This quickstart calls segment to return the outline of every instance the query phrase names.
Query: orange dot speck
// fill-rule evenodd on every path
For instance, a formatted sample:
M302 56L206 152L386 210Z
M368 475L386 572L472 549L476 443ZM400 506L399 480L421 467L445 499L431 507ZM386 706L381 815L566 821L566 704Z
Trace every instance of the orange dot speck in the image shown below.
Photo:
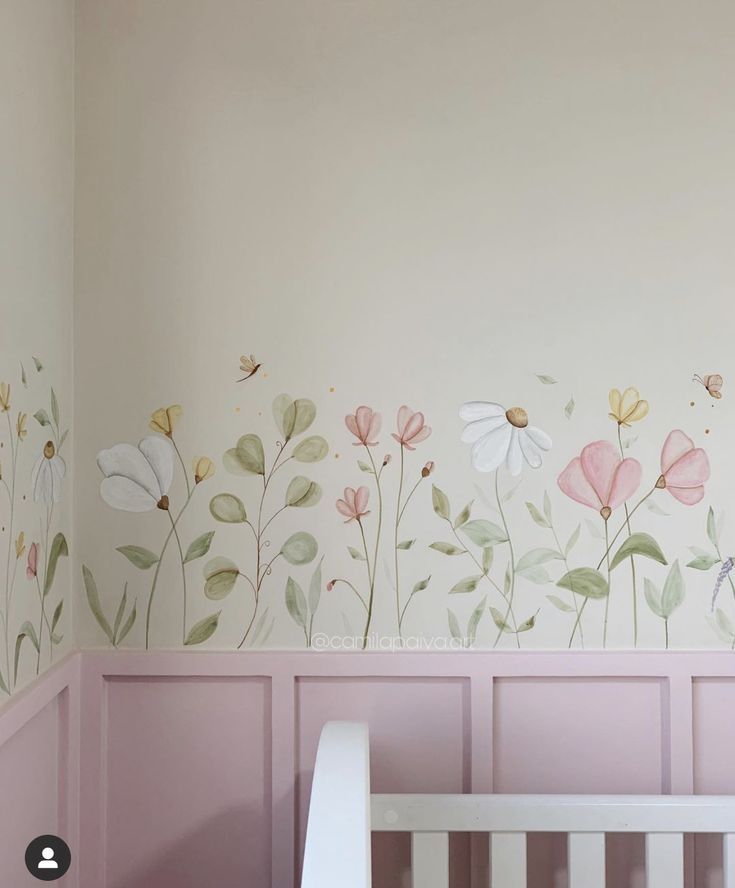
M690 401L690 406L695 406L695 402L694 401Z
M710 434L710 429L708 428L706 429L705 430L705 434Z
M236 408L235 406L235 412L238 413L239 413L241 409L238 405Z
M339 459L340 455L339 453L335 453L334 456L335 459Z
M335 391L335 387L333 386L332 385L329 389L329 392L332 393Z
M265 372L262 374L263 378L267 378L269 373Z

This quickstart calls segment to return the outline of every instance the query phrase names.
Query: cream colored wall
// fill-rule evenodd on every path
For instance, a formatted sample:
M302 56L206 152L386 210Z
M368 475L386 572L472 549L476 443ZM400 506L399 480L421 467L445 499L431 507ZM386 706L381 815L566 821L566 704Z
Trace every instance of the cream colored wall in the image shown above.
M63 555L64 548L73 548L72 519L71 446L74 438L72 393L73 241L74 18L72 0L1 0L0 5L0 277L0 381L10 388L0 388L0 519L0 675L7 690L19 688L69 649L73 638L70 558ZM54 440L54 470L65 460L66 473L51 509L43 499L51 460L41 456L47 441ZM48 623L43 621L38 591L45 586L49 560L58 564L43 604ZM40 459L43 473L34 499L32 471ZM34 542L38 545L35 574L28 578L29 557ZM60 603L64 602L53 631L58 643L50 644L49 627ZM52 388L58 401L58 428L51 404ZM55 547L58 558L49 556L56 534L64 534ZM50 423L42 426L35 415L44 410ZM20 643L16 681L14 662L19 635ZM62 433L73 429L57 453ZM33 633L41 646L40 657L34 646ZM25 416L18 438L19 413ZM8 696L0 691L0 703Z
M158 555L187 492L178 467L169 507L134 515L101 500L98 452L152 434L148 419L157 408L178 404L184 409L173 436L188 469L195 455L212 457L217 474L198 485L178 526L183 551L196 537L215 530L208 554L186 565L186 624L180 558L172 538L160 568L150 619L150 646L177 647L198 621L221 612L208 647L235 648L252 618L254 597L241 577L227 597L207 599L202 571L214 556L227 558L246 574L255 570L249 526L216 522L207 507L215 493L237 494L255 523L262 478L229 475L221 457L246 432L262 436L269 467L279 435L270 406L279 393L313 400L318 412L310 431L329 441L329 456L311 465L289 461L270 486L264 517L278 509L291 476L302 473L322 486L318 506L286 509L270 526L262 552L277 553L290 532L308 531L320 545L318 558L301 568L278 559L263 584L249 646L302 647L305 633L287 611L285 589L289 574L305 592L322 556L321 599L312 630L340 636L363 630L365 611L345 582L327 591L326 580L344 577L368 598L367 569L346 550L361 545L358 524L345 525L334 504L346 487L370 487L370 515L363 519L371 565L379 512L374 478L356 466L365 456L343 419L364 404L383 414L376 459L393 457L381 476L384 504L371 631L396 636L394 534L400 447L391 436L401 404L423 412L433 433L406 456L405 496L428 459L437 465L409 503L398 538L417 542L399 555L401 607L418 581L432 577L405 613L403 636L447 639L449 608L463 631L482 598L500 612L509 547L498 543L492 573L471 592L449 594L456 582L479 574L469 555L445 556L428 545L456 539L432 507L431 483L447 493L453 515L474 498L473 518L502 522L493 507L493 476L473 471L457 411L472 398L522 406L554 442L540 469L523 468L519 485L502 469L499 480L515 555L555 546L552 533L532 520L525 503L540 505L547 490L561 546L581 526L568 568L596 567L604 551L601 515L563 495L556 477L586 444L604 438L617 447L617 424L608 417L608 391L636 385L651 413L623 434L644 475L630 508L657 482L661 446L669 432L680 428L707 452L712 472L702 503L686 506L661 489L634 515L633 530L653 536L669 565L637 557L638 646L663 647L664 623L645 603L645 579L662 588L675 560L680 563L686 595L669 624L672 647L720 647L731 643L713 628L709 604L718 564L706 572L688 568L692 545L713 552L705 530L708 510L730 512L733 483L732 233L735 221L733 5L725 2L561 3L420 0L234 2L79 0L77 22L76 447L80 559L94 575L105 617L112 625L125 583L128 591L118 632L136 602L136 620L123 645L145 645L145 613L156 568L138 569L116 547L136 544ZM513 593L517 625L536 614L532 630L502 635L500 646L567 647L576 614L557 609L548 594L578 609L585 599L555 585L567 568L558 558L542 565L551 582L535 583L518 571ZM630 561L611 571L607 647L634 645ZM84 646L108 643L76 577L79 636ZM602 646L605 599L589 602L582 619L587 647ZM694 372L724 374L724 397L717 401L691 379ZM483 608L476 645L490 647L498 636L491 614ZM263 367L239 384L239 355L253 352ZM721 593L722 625L735 618L732 592ZM735 545L733 522L720 528L723 556ZM609 524L612 536L625 516L617 507Z

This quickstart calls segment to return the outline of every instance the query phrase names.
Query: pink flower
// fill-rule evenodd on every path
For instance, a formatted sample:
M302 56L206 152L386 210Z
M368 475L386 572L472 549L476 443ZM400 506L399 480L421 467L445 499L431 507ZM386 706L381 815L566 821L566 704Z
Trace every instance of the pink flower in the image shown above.
M27 559L26 577L30 580L36 578L37 574L38 548L38 544L34 542L29 548Z
M434 461L428 461L424 466L421 471L421 477L424 478L428 477L433 471L435 467Z
M326 588L326 590L331 592L334 588L337 581L336 578L335 580L331 580L327 583Z
M419 412L414 413L408 406L404 405L398 411L397 425L398 423L398 434L393 433L392 437L409 450L415 450L414 445L428 438L431 433L431 428L425 425L424 415Z
M582 451L580 456L573 459L558 477L557 482L561 490L575 501L599 511L606 521L614 509L622 504L634 494L640 483L642 470L637 460L631 458L621 459L613 445L606 441L596 441L586 446Z
M364 516L370 513L367 508L369 497L368 487L362 486L356 490L349 487L345 488L344 493L344 499L337 499L336 505L338 512L347 518L346 524L353 520L359 520Z
M660 463L662 472L655 487L667 489L677 500L687 505L694 505L704 498L704 483L710 478L710 467L708 457L703 449L694 447L693 441L681 430L674 430L668 436L662 448Z
M381 416L370 408L366 406L359 406L354 415L347 415L345 418L345 423L350 432L359 440L353 443L354 446L376 446L378 442L374 440L377 436L380 430L381 424Z

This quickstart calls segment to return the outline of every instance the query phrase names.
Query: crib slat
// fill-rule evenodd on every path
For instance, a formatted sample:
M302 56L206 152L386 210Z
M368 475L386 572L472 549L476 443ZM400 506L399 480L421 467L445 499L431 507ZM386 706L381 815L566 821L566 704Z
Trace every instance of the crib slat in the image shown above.
M424 833L412 833L412 888L449 888L449 834L445 832L426 832Z
M519 833L498 832L491 835L491 858L492 888L527 888L526 861L526 833Z
M681 833L647 833L646 838L646 888L683 888L684 871L683 858L683 837Z
M569 833L568 841L569 888L605 888L605 833Z
M735 834L731 833L727 833L723 835L723 882L724 888L735 888Z

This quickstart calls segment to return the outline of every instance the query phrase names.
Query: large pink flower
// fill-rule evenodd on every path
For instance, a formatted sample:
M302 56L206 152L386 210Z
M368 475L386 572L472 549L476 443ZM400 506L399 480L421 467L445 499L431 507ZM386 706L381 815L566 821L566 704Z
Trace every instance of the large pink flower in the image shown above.
M567 496L580 503L598 510L605 520L609 518L612 511L626 501L634 494L640 483L642 470L637 460L631 458L621 459L613 445L606 441L596 441L586 446L578 457L574 458L558 477L557 481L560 488Z
M376 446L378 442L374 440L377 436L380 430L381 424L381 416L370 408L364 405L358 407L354 415L347 415L345 418L345 423L350 432L359 440L353 443L354 446Z
M710 478L710 467L708 457L703 449L694 447L694 442L681 430L674 430L668 436L662 448L660 463L662 473L657 482L656 486L661 489L665 488L678 500L687 505L694 505L704 498L704 483Z
M398 430L398 434L392 433L393 438L409 450L415 450L414 445L428 438L431 433L431 428L425 425L425 421L423 413L419 412L413 412L408 406L404 405L399 409L397 420Z
M336 508L341 514L347 518L346 524L353 520L359 520L364 516L370 513L367 509L369 498L369 492L368 488L364 486L360 486L357 490L349 487L345 488L344 493L344 499L338 499L336 502Z
M34 579L37 575L38 551L38 544L34 542L29 548L27 558L26 576L30 580Z

